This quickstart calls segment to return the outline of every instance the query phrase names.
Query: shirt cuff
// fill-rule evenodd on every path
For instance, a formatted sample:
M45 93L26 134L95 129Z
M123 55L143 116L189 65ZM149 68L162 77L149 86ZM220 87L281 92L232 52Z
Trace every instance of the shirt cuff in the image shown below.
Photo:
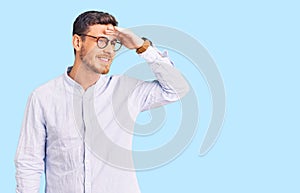
M173 66L173 62L169 59L168 54L168 52L167 51L161 52L156 48L152 46L149 46L147 49L147 50L140 54L139 55L146 60L146 62L151 64L152 63L153 63L158 60L164 60L164 62L169 63Z

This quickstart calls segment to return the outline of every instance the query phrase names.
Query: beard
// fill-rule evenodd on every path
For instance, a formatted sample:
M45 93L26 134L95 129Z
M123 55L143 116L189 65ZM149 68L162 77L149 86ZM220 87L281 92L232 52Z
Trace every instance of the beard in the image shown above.
M110 68L108 67L106 67L102 72L101 74L107 74L109 72Z
M83 46L79 54L80 58L80 60L84 63L85 63L88 61L85 59L87 54L86 52L86 48Z
M81 62L82 60L83 65L90 69L92 71L99 74L106 74L108 73L110 69L110 65L103 66L101 69L97 68L97 66L93 64L92 59L91 61L91 57L89 57L89 53L87 53L86 48L83 46L79 54L80 58ZM100 63L99 65L101 65Z

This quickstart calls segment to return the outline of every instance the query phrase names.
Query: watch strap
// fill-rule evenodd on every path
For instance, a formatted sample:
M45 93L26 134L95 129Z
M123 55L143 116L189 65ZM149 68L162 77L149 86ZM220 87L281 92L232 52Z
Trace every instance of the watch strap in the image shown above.
M143 45L140 47L136 49L136 53L139 54L143 53L144 52L148 49L148 47L152 45L152 42L146 38L144 37L141 38L145 41L144 42Z

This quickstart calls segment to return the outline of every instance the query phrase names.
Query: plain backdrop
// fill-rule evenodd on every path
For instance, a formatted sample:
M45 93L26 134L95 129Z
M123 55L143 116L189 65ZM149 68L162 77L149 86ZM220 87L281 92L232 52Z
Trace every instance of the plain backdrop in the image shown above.
M233 193L276 192L299 192L300 166L299 150L300 144L300 127L299 120L300 110L299 77L300 64L299 53L300 49L299 2L290 0L282 1L239 1L235 0L223 1L198 1L194 0L176 1L136 1L103 1L99 0L73 1L40 1L34 0L20 1L2 1L0 15L0 49L1 61L0 68L1 90L0 181L0 192L6 193L15 192L15 176L14 158L27 99L33 89L49 80L62 74L73 62L73 50L71 44L72 22L82 12L88 10L103 10L115 15L122 27L131 27L149 24L173 27L188 34L198 40L208 51L216 63L224 81L226 92L226 116L222 131L214 147L204 156L199 156L199 148L210 120L211 107L212 103L207 85L203 77L184 56L172 51L168 54L175 59L176 66L183 73L196 93L199 106L199 121L197 132L188 147L176 159L161 167L137 173L140 186L143 193L164 193L169 192L208 193L229 192ZM157 147L171 139L180 121L180 105L176 103L166 107L167 116L164 128L151 136L134 138L134 149L145 149ZM111 74L124 72L138 61L137 57L133 51L117 59L113 65ZM142 123L151 121L149 114L143 113L138 120Z

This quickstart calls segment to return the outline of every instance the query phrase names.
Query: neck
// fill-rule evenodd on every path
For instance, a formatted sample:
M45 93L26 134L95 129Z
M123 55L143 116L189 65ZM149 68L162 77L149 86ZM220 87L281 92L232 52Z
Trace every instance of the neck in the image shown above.
M100 77L100 74L98 74L92 71L85 68L81 63L77 63L75 62L69 74L69 75L71 78L82 86L84 90L87 90L88 88L96 83Z

